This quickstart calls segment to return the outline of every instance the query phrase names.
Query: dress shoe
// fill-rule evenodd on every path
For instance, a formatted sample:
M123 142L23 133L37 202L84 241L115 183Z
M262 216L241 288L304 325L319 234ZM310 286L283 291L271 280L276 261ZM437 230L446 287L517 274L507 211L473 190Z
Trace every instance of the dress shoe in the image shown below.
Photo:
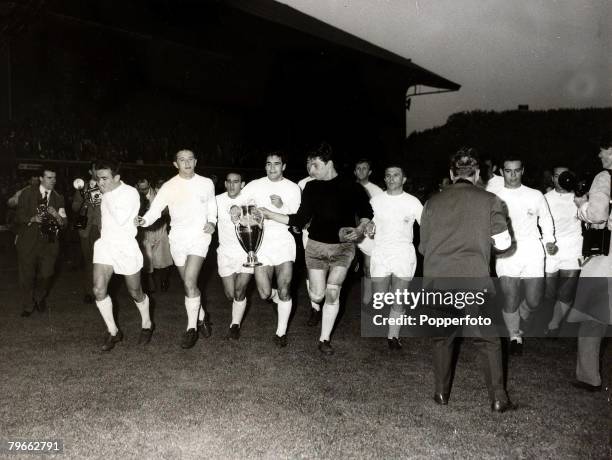
M229 329L228 335L228 339L233 340L238 340L240 336L240 326L237 324L232 324Z
M590 392L600 392L602 389L602 385L597 385L599 386L588 384L588 383L577 380L571 382L571 385L576 388L584 390Z
M187 349L192 348L195 344L197 340L198 336L198 331L194 328L189 328L185 333L182 340L181 345L182 349Z
M116 334L112 335L109 333L102 347L102 351L109 351L113 349L116 343L120 342L123 338L123 334L119 329Z
M273 341L278 348L282 348L286 347L288 343L287 336L285 333L283 336L279 336L275 334L273 338Z
M144 344L148 344L151 340L152 335L155 328L154 322L150 324L152 325L148 328L142 328L139 336L138 343L144 345Z
M517 405L514 404L508 400L504 401L498 400L496 400L492 402L491 407L491 411L499 413L502 413L507 411L511 411L517 409Z
M400 339L395 337L394 337L390 339L387 339L388 346L390 350L400 350L402 349L402 345Z
M307 326L312 327L316 326L319 322L321 317L321 311L315 309L311 307L309 317L307 322Z
M522 356L523 352L523 343L516 340L511 340L510 343L509 351L510 355L518 356Z
M444 393L435 393L433 397L434 402L439 405L448 405L449 395Z
M197 326L198 331L200 335L204 338L208 338L210 337L212 333L211 324L208 313L202 321L198 321Z
M330 355L334 354L334 350L332 346L331 345L329 340L325 340L323 341L319 341L318 348L320 352L326 355Z

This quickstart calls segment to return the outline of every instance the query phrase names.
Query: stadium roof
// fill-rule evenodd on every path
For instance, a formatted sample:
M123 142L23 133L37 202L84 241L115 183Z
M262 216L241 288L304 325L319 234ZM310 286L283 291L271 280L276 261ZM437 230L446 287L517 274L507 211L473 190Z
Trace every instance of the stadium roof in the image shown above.
M325 40L389 62L395 63L404 68L411 82L411 86L415 84L453 91L459 90L461 86L413 63L408 59L400 56L308 15L288 6L272 0L220 0L232 7L259 17Z

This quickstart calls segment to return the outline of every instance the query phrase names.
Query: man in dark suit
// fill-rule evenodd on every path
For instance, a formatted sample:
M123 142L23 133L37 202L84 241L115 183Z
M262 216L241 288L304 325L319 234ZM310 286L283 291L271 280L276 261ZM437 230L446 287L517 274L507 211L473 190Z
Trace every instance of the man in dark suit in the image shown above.
M16 244L18 259L19 277L23 309L21 316L27 317L36 309L42 312L46 307L46 300L51 284L59 249L58 230L66 225L66 214L64 208L64 198L54 190L56 182L56 172L51 168L45 168L40 175L40 185L33 185L23 190L19 197L16 212L17 237Z
M506 216L499 198L475 185L479 177L478 161L474 150L463 148L451 158L450 176L453 184L431 197L424 207L421 219L421 237L419 249L424 256L424 277L429 279L456 278L474 278L488 282L491 244L498 250L506 250L510 245L511 241L506 222ZM504 386L500 337L488 337L476 330L473 343L477 347L491 402L491 411L502 412L515 407L508 399ZM455 329L449 336L434 338L433 356L435 383L434 402L446 406L450 395L454 344L459 330Z

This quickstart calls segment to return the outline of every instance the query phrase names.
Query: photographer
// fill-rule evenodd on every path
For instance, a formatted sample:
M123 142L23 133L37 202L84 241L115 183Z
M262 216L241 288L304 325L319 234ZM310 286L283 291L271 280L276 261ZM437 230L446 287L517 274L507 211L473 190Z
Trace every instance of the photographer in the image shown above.
M576 381L572 382L572 386L589 391L601 391L602 383L600 372L600 353L601 343L612 317L609 297L610 289L610 277L612 277L612 258L609 253L589 258L583 266L575 302L567 321L580 323L578 335L578 348L576 372ZM612 228L612 222L610 218L609 206L611 194L612 162L612 143L609 137L602 144L599 155L604 170L596 175L586 196L576 197L575 202L578 207L578 215L583 221L594 225L598 228Z
M85 292L83 301L86 303L93 303L93 297L91 293L93 274L93 249L95 241L100 237L101 216L100 207L100 193L94 175L94 163L92 163L89 173L91 178L85 182L85 187L81 190L76 190L73 197L72 208L77 217L77 224L81 216L80 222L87 222L82 226L77 226L84 265L85 287Z
M66 223L66 214L64 208L64 198L54 190L56 182L56 173L51 167L47 167L40 173L40 185L33 185L23 190L19 197L16 212L17 237L16 242L20 287L23 298L23 306L22 317L27 317L36 309L42 312L46 309L46 298L49 292L59 251L59 239L57 234L60 227L64 227ZM37 283L37 273L39 278L39 283Z

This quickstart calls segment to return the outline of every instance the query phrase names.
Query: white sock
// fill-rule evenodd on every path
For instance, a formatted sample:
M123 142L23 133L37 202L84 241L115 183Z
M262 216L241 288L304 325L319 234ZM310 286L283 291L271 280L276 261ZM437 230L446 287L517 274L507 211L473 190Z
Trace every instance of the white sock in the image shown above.
M191 298L185 297L185 306L188 318L188 322L187 329L193 329L197 328L198 313L201 308L200 301L200 296Z
M280 298L279 298L277 289L272 288L271 291L271 293L269 299L273 301L274 303L278 303L280 302Z
M320 304L311 300L310 302L311 304L311 308L317 311L320 311Z
M151 323L149 307L149 298L145 293L144 299L140 302L134 301L141 315L142 325L142 329L147 329L151 328L152 323Z
M509 332L509 337L510 335L511 341L521 337L520 326L520 315L518 311L510 313L503 311L503 315L504 321Z
M246 307L247 302L246 298L240 301L234 299L232 305L232 320L231 325L235 324L240 326Z
M395 338L399 338L399 335L401 327L397 320L403 315L404 311L401 309L396 309L392 307L389 313L389 320L393 319L395 321L389 321L389 325L388 338L390 339Z
M557 300L554 306L553 315L547 329L558 329L560 324L560 323L570 309L570 305L561 301Z
M292 299L285 301L279 300L278 305L277 303L278 317L276 335L280 337L286 334L287 327L292 307Z
M101 302L96 300L96 304L107 327L109 333L113 336L117 334L118 330L113 315L113 305L110 296L106 296Z
M339 310L339 303L330 304L326 302L323 306L322 321L321 330L320 341L330 340L330 336Z

